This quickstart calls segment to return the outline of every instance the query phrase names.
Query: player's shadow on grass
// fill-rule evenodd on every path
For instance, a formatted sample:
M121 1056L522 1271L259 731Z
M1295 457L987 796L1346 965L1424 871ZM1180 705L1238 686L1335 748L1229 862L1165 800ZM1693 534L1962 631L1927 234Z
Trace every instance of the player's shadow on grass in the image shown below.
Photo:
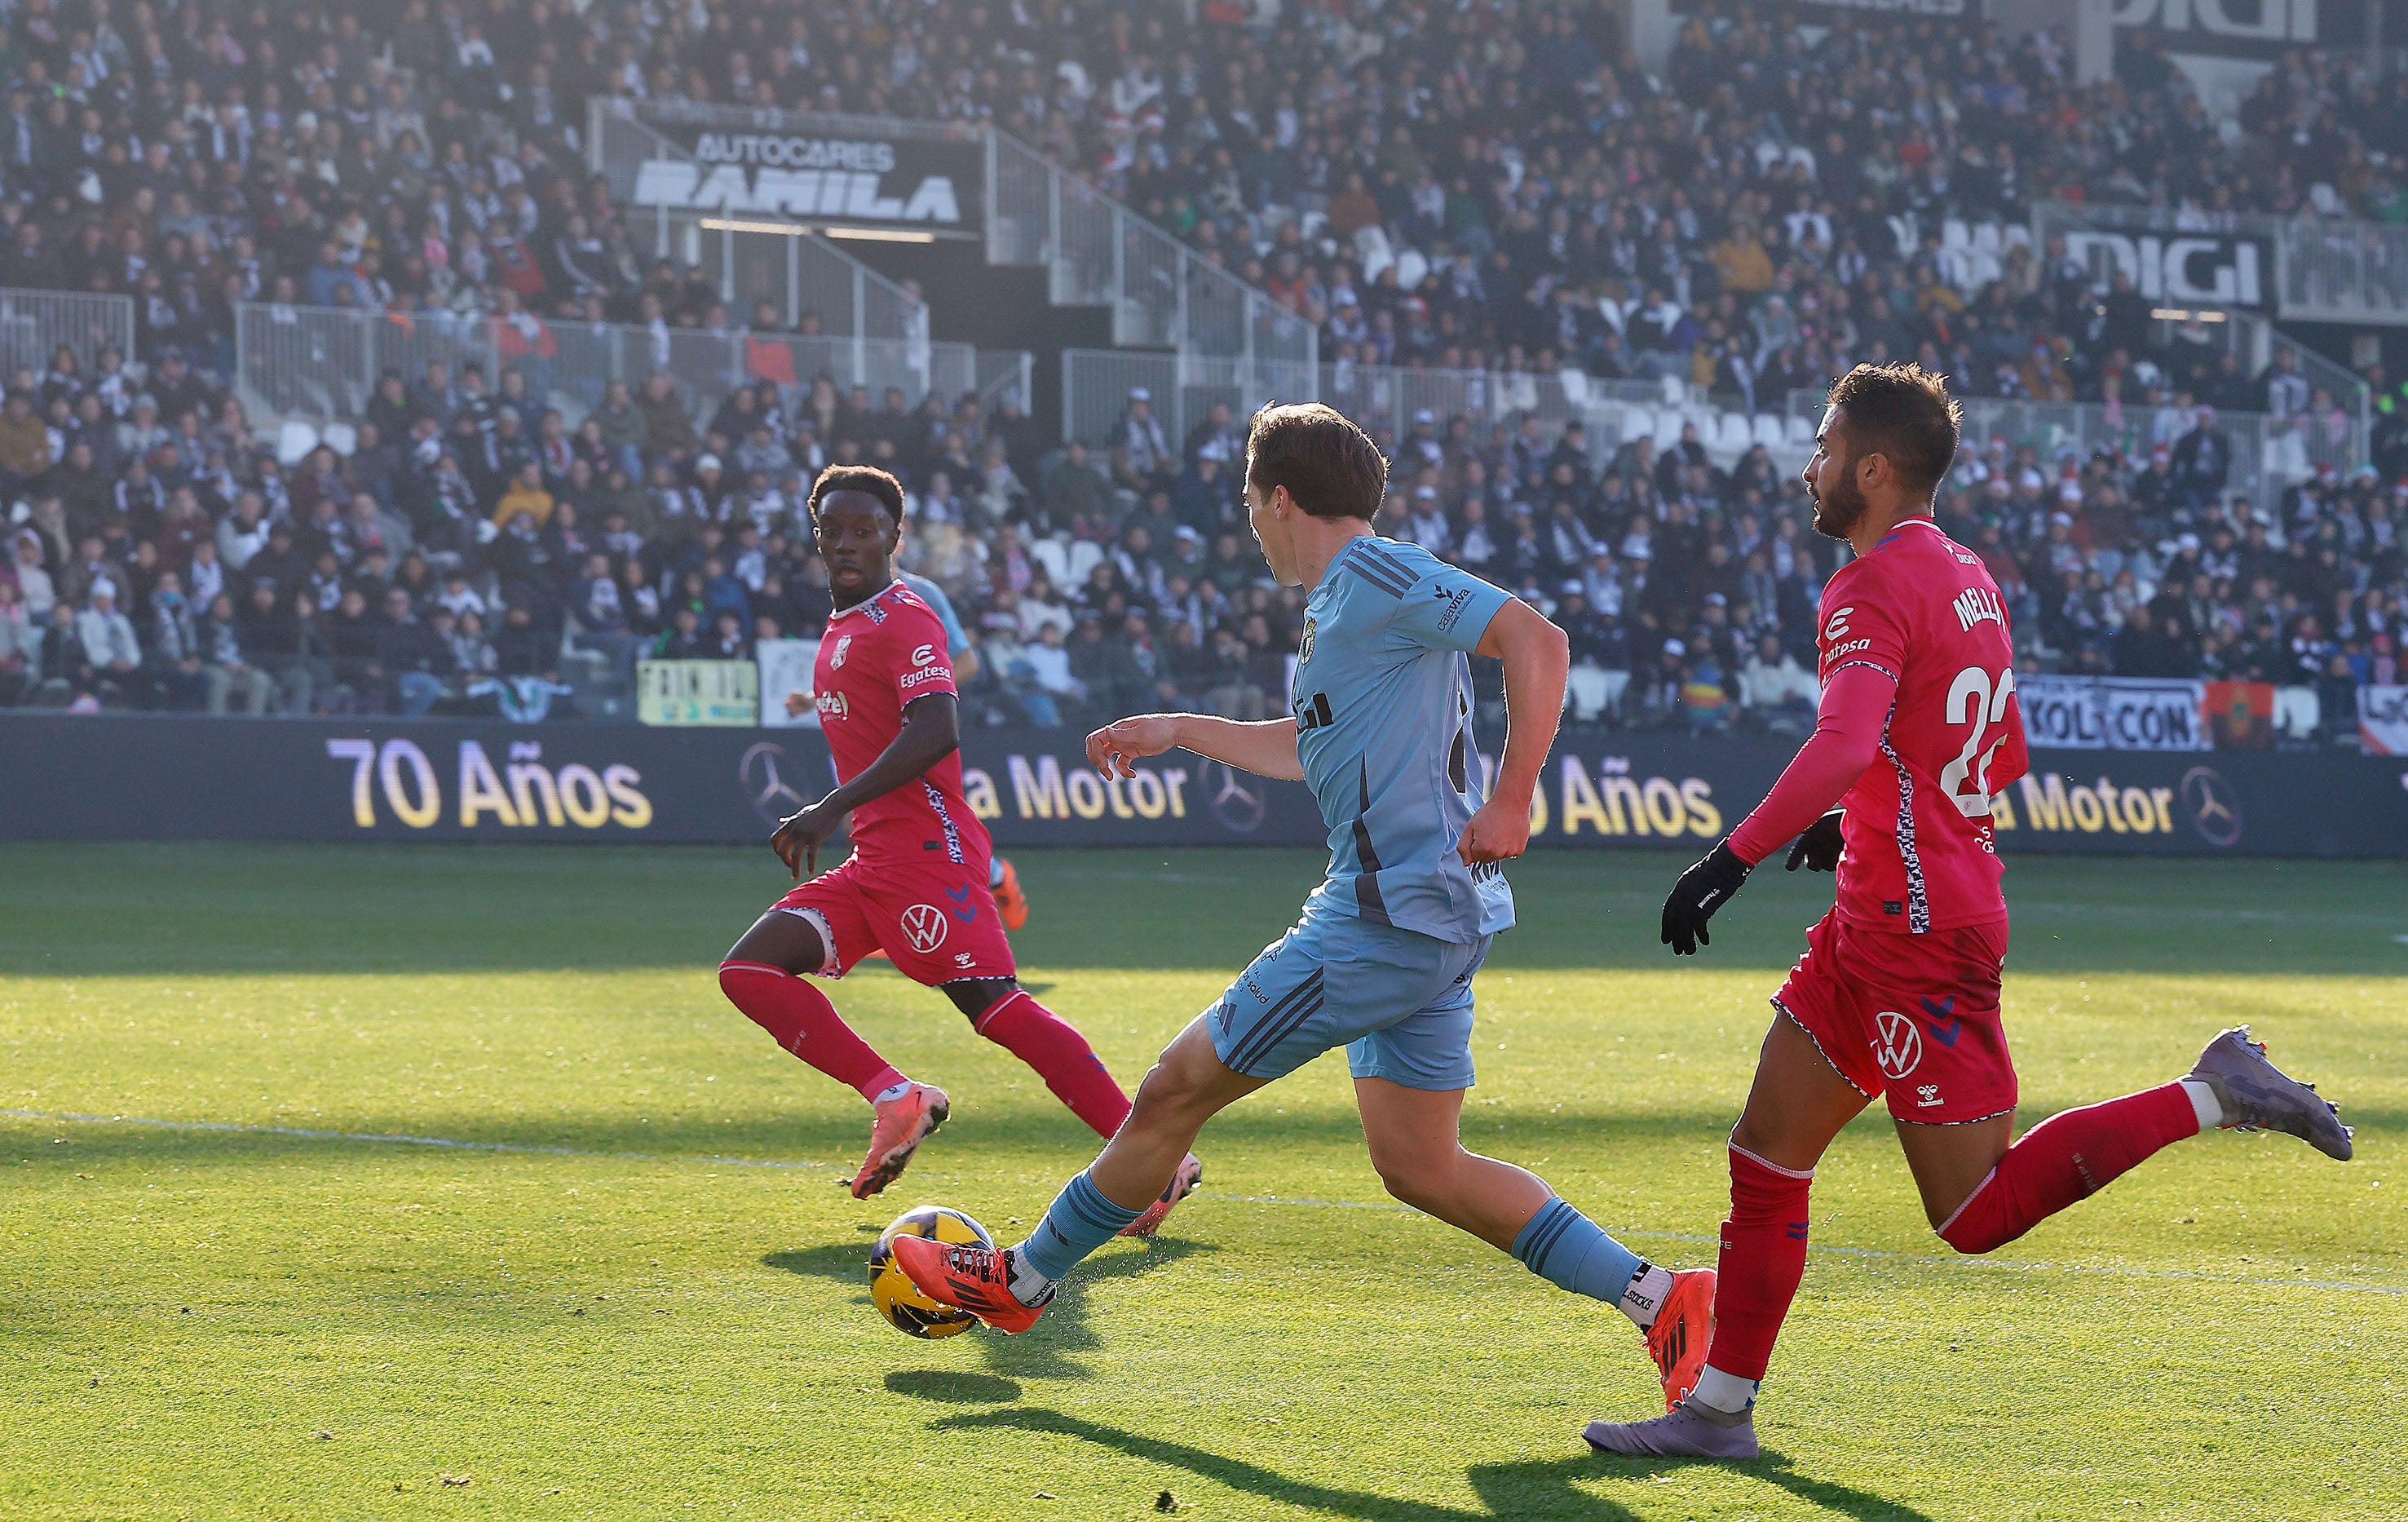
M1019 1400L1023 1388L1016 1381L990 1374L947 1370L910 1370L890 1371L883 1382L889 1392L934 1401L963 1404L993 1404Z
M1642 1478L1683 1467L1679 1461L1615 1459L1592 1455L1545 1461L1472 1466L1465 1476L1485 1509L1477 1511L1317 1485L1293 1479L1263 1467L1186 1445L1152 1439L1039 1407L953 1414L931 1424L931 1431L1013 1429L1078 1438L1144 1461L1172 1467L1240 1491L1297 1507L1374 1522L1484 1522L1544 1515L1599 1522L1636 1521L1637 1514L1612 1500L1581 1490L1576 1482L1602 1477ZM1932 1522L1928 1515L1909 1506L1843 1486L1796 1474L1784 1456L1770 1454L1736 1471L1784 1489L1800 1500L1859 1522Z
M983 1328L961 1336L970 1338L989 1370L1001 1378L1083 1379L1095 1372L1072 1355L1102 1346L1102 1338L1086 1323L1087 1288L1095 1284L1156 1271L1195 1254L1219 1251L1212 1243L1159 1236L1145 1243L1115 1243L1082 1263L1031 1330L1010 1337ZM857 1288L853 1301L868 1313L871 1305L866 1274L867 1242L854 1242L766 1255L760 1261L767 1267L801 1275L833 1280ZM905 1389L896 1393L924 1394L918 1389ZM926 1399L952 1399L925 1394Z

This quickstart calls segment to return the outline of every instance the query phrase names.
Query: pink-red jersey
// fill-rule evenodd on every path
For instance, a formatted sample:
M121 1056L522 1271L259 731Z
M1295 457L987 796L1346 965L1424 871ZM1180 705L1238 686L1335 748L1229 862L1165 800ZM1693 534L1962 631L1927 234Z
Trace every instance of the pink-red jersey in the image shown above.
M1842 567L1826 584L1819 610L1820 676L1825 682L1850 665L1870 665L1899 683L1878 755L1845 796L1836 905L1842 918L1873 929L1917 934L1999 920L2006 915L1989 799L2028 768L2027 740L2014 689L2012 636L1999 589L1977 555L1953 541L1928 519L1903 522L1867 554Z
M832 614L822 639L814 670L815 706L839 783L849 781L873 764L899 735L904 708L922 696L957 692L948 654L945 630L938 614L898 580L875 595ZM964 797L960 756L950 754L922 776L854 809L850 827L856 853L872 861L985 865L992 854L989 837Z

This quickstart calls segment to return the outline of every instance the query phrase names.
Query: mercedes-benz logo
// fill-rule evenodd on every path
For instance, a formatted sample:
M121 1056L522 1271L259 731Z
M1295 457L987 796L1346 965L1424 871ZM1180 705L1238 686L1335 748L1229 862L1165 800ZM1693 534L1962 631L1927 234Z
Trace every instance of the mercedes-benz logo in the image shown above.
M739 787L763 821L774 825L805 805L806 799L781 777L781 767L789 760L785 747L772 742L758 742L748 749L738 762Z
M2239 842L2244 826L2239 793L2220 773L2207 767L2194 767L2185 773L2180 783L2180 796L2186 814L2195 831L2209 843L2224 849Z
M1251 834L1264 823L1268 807L1268 795L1259 779L1218 760L1207 758L1198 768L1198 778L1206 801L1217 820L1233 834Z

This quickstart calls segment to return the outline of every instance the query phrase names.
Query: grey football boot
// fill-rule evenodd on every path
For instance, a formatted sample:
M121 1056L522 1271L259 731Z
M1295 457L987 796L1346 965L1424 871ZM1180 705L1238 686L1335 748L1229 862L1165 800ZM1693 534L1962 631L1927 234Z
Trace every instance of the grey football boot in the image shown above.
M1686 1457L1721 1460L1746 1460L1760 1457L1753 1422L1753 1408L1738 1413L1725 1413L1686 1398L1666 1414L1625 1425L1595 1420L1584 1429L1584 1437L1598 1451L1621 1455Z
M2301 1084L2282 1072L2266 1057L2263 1044L2251 1040L2247 1025L2225 1030L2207 1045L2187 1078L2207 1084L2224 1112L2226 1128L2278 1131L2300 1138L2332 1158L2347 1161L2353 1156L2352 1130L2339 1122L2337 1107L2319 1097L2313 1084Z

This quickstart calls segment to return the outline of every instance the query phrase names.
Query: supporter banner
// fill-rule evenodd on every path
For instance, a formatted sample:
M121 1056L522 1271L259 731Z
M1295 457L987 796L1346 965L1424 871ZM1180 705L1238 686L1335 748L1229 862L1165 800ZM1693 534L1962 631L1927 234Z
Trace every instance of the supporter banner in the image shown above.
M756 642L757 686L760 696L760 724L769 728L820 727L816 707L807 705L791 716L785 704L790 694L810 694L814 686L814 672L820 639L763 639Z
M241 839L761 842L776 821L834 785L824 739L814 730L441 721L253 720L16 712L0 715L0 839ZM2033 772L1993 800L2000 850L2108 854L2408 856L2408 762L2385 757L2246 752L2214 755L2060 750L2037 752ZM1322 845L1326 836L1308 791L1180 753L1140 762L1136 779L1106 779L1085 764L1082 736L1067 730L993 729L967 735L963 759L967 798L1001 845ZM1788 744L1569 730L1558 742L1533 809L1534 849L1643 845L1698 855L1760 799L1794 750Z
M653 725L754 725L762 721L757 669L754 664L736 661L683 660L646 660L636 663L638 722Z
M2361 743L2368 754L2394 757L2408 756L2408 685L2369 685L2358 688L2358 711Z
M2202 716L2204 684L2196 681L2018 675L2016 692L2031 746L2082 750L2193 751L2210 749L2209 729Z
M2212 748L2219 750L2271 749L2272 745L2275 690L2272 683L2241 680L2206 682L2203 710L2208 719Z
M888 226L940 235L982 236L985 151L980 139L946 140L902 135L883 136L856 120L841 134L804 134L782 131L748 132L650 119L646 123L690 157L647 160L638 172L632 197L638 206L722 214L752 213L862 226Z

